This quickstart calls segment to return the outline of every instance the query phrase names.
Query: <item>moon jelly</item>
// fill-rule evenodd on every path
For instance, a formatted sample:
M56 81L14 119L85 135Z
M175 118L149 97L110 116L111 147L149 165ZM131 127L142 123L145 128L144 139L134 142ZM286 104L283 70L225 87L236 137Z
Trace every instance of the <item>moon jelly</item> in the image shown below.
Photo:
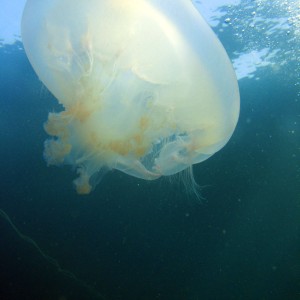
M89 194L103 170L117 169L130 175L147 180L152 180L177 173L205 160L223 147L233 133L239 114L239 91L234 71L223 47L190 0L28 0L23 14L22 25L22 38L28 58L39 78L57 99L65 110L57 113L51 112L44 127L50 137L45 143L44 157L49 165L71 164L78 173L78 178L74 181L78 194Z

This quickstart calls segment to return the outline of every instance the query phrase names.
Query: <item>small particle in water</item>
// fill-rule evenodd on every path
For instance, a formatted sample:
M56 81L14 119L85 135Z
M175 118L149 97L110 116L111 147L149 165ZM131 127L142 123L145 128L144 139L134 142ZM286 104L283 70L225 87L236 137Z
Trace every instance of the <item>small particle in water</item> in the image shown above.
M272 270L275 271L277 270L277 266L273 265L275 266L272 266Z

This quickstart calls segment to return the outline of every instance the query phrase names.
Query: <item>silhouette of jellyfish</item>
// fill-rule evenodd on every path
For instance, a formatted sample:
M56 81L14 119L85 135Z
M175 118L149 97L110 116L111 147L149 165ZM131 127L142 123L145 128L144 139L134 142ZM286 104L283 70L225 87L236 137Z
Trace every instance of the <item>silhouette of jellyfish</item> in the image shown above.
M191 2L187 0L132 0L128 1L120 0L27 0L22 21L22 36L25 49L30 62L40 79L64 107L64 112L50 113L44 129L52 137L45 142L44 155L48 165L68 164L74 166L80 176L74 181L78 194L89 194L104 169L117 169L133 176L148 180L152 180L177 173L207 159L225 145L234 131L239 113L239 93L236 78L230 62L223 47Z

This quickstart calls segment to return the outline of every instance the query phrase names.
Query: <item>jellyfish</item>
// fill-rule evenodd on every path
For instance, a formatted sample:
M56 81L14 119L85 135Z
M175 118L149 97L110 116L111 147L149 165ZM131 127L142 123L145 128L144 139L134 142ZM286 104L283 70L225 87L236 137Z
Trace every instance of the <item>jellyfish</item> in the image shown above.
M207 159L223 147L229 140L236 126L239 113L239 92L236 77L229 59L222 45L190 0L88 0L27 0L22 19L22 40L30 63L41 81L57 99L63 108L61 112L50 112L44 127L49 136L44 145L44 156L48 165L71 165L79 176L73 181L79 194L89 194L106 171L116 169L135 177L147 180L173 175Z

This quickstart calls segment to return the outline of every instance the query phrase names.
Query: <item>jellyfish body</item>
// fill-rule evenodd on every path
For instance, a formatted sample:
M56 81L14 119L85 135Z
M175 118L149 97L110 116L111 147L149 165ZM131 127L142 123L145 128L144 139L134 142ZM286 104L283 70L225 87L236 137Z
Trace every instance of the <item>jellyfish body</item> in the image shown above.
M22 25L22 38L28 58L39 78L53 94L64 108L62 112L49 114L44 130L52 137L45 142L44 156L49 165L69 164L75 168L79 176L74 182L78 193L85 194L90 192L97 178L103 169L117 169L136 177L151 180L177 173L208 158L223 147L232 135L239 115L239 92L236 78L230 62L222 45L189 0L88 0L28 0L23 14Z

